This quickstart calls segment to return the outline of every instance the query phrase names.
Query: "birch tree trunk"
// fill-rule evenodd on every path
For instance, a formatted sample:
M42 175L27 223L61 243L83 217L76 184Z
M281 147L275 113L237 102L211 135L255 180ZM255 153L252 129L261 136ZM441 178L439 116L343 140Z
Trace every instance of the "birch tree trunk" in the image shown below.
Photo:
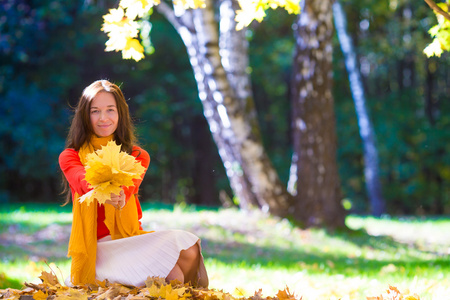
M253 101L253 94L251 88L250 75L246 73L249 66L248 51L248 42L245 36L246 32L246 28L240 31L236 31L235 11L239 6L238 2L231 0L224 0L220 2L219 43L219 52L221 59L222 65L226 73L227 79L233 92L239 103L240 109L245 109L248 116L252 116L252 120L249 119L250 122L256 120L256 110ZM248 193L246 202L252 205L260 207L266 203L260 203L254 193ZM241 160L240 167L243 173L243 179L248 187L247 190L252 191L252 186L248 178L248 170L245 170ZM241 204L241 208L245 208Z
M186 46L197 84L200 98L203 106L203 110L228 175L232 189L240 199L241 205L245 198L244 208L253 202L247 195L252 192L256 197L258 205L264 210L268 210L272 213L279 216L285 216L290 202L289 195L279 179L263 147L258 125L252 126L250 115L242 108L242 104L228 80L227 74L223 66L219 48L217 29L217 24L214 19L212 0L206 0L206 8L177 12L177 6L174 12L162 2L158 7L158 11L164 14L177 30ZM250 188L245 181L239 179L243 176L236 176L236 172L245 172Z
M333 26L331 6L334 0L305 0L302 11L294 27L294 34L296 41L293 66L293 80L292 93L294 149L298 156L297 173L298 182L296 200L294 204L294 218L307 226L345 227L345 211L341 204L340 182L338 172L336 158L336 127L335 123L334 102L332 94L332 46Z
M379 178L379 165L378 152L376 147L374 130L366 107L365 93L357 63L356 57L351 38L347 32L346 27L346 19L345 14L338 0L333 5L333 10L335 23L338 37L345 59L345 63L348 73L351 91L353 98L358 121L359 131L363 144L364 170L366 186L371 206L371 213L376 216L379 216L385 212L385 202L382 196L382 190Z
M177 31L185 44L197 84L199 96L203 107L203 113L209 125L211 134L216 145L232 189L236 197L240 199L240 205L244 208L248 208L252 201L253 194L251 192L251 188L243 175L240 156L236 151L236 147L231 143L232 134L227 116L223 114L225 107L220 106L222 117L219 113L219 100L224 98L214 78L212 65L205 58L205 48L201 49L200 42L195 27L193 18L193 10L185 11L179 8L178 14L163 1L156 9L165 16ZM224 118L224 124L220 118ZM220 78L224 76L215 75ZM213 98L216 97L217 101Z

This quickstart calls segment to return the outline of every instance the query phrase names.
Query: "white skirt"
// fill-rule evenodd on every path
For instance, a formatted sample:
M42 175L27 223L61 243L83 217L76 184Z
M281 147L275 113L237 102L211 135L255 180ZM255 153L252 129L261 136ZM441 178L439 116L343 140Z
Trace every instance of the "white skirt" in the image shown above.
M198 274L200 280L204 282L207 277L206 271L201 253L200 240L197 236L186 231L178 230L164 230L116 240L112 240L110 236L105 237L99 240L97 244L96 273L96 279L102 281L106 279L110 282L117 282L123 284L137 286L141 286L145 285L145 280L149 277L166 277L174 267L179 258L181 251L189 248L197 243L200 250L200 262Z

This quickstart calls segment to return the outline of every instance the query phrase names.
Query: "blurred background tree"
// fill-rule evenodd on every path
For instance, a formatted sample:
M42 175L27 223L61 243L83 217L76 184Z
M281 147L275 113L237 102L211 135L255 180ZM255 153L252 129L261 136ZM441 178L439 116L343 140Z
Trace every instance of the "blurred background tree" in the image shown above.
M141 143L150 153L152 162L141 190L143 201L219 205L232 195L226 175L197 99L196 85L182 41L172 26L159 14L152 14L152 39L154 53L139 63L122 59L119 53L104 53L105 35L100 32L102 17L117 1L55 1L47 0L35 1L6 0L0 3L0 202L59 201L60 174L57 164L58 155L63 148L71 113L69 106L75 104L85 86L96 79L107 78L121 85L136 121ZM427 31L436 22L435 15L422 0L407 1L395 0L384 2L341 0L347 16L348 30L352 36L367 98L367 103L377 137L380 165L380 177L388 214L441 214L450 212L449 188L450 184L449 129L449 55L444 52L440 58L427 58L421 51L432 41ZM253 92L260 122L263 142L282 182L287 183L292 151L290 120L289 88L294 44L292 26L295 17L281 10L269 11L264 23L252 24L247 31ZM369 208L364 183L362 147L342 53L335 35L333 64L335 109L337 120L338 164L344 203L352 211L365 214Z
M346 214L341 202L341 187L336 155L337 149L336 123L333 90L333 39L334 30L333 21L332 0L300 1L302 5L302 12L293 24L295 44L292 72L291 93L293 144L293 158L297 158L297 189L293 206L294 216L299 215L299 219L307 226L324 226L334 228L345 227L345 218Z

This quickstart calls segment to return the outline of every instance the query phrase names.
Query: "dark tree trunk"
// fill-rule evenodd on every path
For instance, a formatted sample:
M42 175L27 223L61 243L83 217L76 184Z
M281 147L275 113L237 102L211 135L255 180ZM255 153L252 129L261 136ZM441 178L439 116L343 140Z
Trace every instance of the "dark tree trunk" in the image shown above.
M294 131L293 129L294 150L298 156L298 179L296 200L294 205L293 218L307 226L325 226L330 228L345 227L345 211L341 204L340 182L338 172L336 158L336 151L337 145L334 106L334 100L332 94L332 39L333 33L332 0L307 0L301 13L295 24L294 34L296 41L296 47L294 56L293 87L292 99Z

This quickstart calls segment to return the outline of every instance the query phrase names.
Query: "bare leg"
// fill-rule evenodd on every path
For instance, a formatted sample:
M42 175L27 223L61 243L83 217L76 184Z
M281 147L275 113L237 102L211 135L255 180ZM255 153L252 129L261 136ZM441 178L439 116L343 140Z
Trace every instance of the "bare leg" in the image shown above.
M178 264L177 263L168 275L167 274L166 281L169 282L173 280L177 280L181 282L182 283L184 283L184 278L185 278L183 273Z
M197 243L191 247L187 249L180 252L180 256L177 262L177 264L181 270L184 277L184 283L190 282L192 284L197 283L197 274L199 266L200 260L200 251Z

